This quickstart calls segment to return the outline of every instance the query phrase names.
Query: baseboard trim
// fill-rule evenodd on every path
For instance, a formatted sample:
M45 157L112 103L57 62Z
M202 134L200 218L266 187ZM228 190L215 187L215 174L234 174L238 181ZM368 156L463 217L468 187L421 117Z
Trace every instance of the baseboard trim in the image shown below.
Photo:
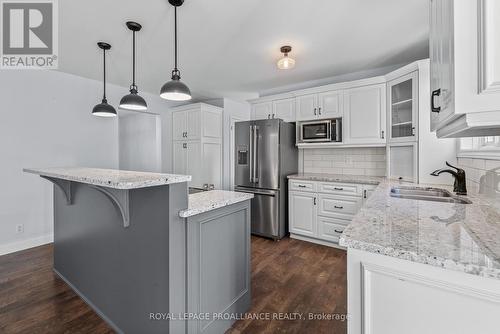
M0 245L0 256L20 251L39 246L54 242L53 241L53 233L36 237L17 241L9 243L4 245Z
M299 240L313 243L321 245L339 249L344 250L346 250L346 248L342 246L341 246L337 243L313 238L299 235L291 233L290 238Z

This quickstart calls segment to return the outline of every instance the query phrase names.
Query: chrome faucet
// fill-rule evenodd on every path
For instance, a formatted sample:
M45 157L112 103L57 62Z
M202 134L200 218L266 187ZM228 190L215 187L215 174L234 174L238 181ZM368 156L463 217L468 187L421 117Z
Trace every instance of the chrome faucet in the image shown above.
M453 175L455 180L454 185L454 189L453 191L458 195L467 195L466 182L466 174L464 170L460 168L452 166L452 165L447 162L446 161L446 165L449 167L456 169L458 171L456 171L449 169L439 169L431 173L430 175L434 176L438 176L443 172L452 174Z

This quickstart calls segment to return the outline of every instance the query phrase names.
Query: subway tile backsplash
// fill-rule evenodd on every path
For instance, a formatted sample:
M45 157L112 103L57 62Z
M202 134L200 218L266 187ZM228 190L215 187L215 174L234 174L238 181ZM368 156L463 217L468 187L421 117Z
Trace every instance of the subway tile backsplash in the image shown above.
M500 196L500 160L473 159L469 158L458 158L458 165L466 171L467 183L468 191L472 193L480 193L497 197Z
M303 163L303 171L307 173L323 173L336 174L357 175L380 176L386 176L386 147L378 148L335 148L313 149L303 149L301 156L303 159L298 163Z

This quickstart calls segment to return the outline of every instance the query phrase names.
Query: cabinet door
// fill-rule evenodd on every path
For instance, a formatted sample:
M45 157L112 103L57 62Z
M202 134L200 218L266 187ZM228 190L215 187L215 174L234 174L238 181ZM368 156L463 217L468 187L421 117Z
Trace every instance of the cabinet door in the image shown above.
M199 108L195 108L197 109L187 110L186 113L187 124L186 128L187 134L187 139L192 140L196 139L200 139L201 135L201 112Z
M317 94L311 94L307 95L300 96L296 98L296 117L297 121L304 120L309 120L317 118Z
M192 176L192 180L189 186L196 187L202 187L203 183L203 177L202 172L204 163L201 161L201 144L198 140L194 142L186 142L186 158L187 162L186 167L186 174Z
M222 161L221 143L207 143L203 143L202 162L203 167L202 169L202 184L213 184L215 187L215 189L222 189L222 177L221 173L222 169Z
M259 103L252 105L253 113L254 120L267 119L271 118L273 111L273 109L272 102L265 102L263 103Z
M295 100L296 99L293 98L289 99L285 99L274 101L273 102L273 118L278 118L282 119L287 122L294 122L295 120Z
M344 111L345 121L344 125L345 137L344 142L347 144L386 144L386 138L385 123L386 107L385 84L373 85L350 89L345 92L344 99L344 103L345 107Z
M290 232L295 234L314 237L316 234L317 229L316 222L316 194L312 193L289 192L289 216Z
M186 112L184 111L177 111L172 113L172 128L173 140L186 140L185 133L186 135L187 129L187 123Z
M418 141L418 72L413 72L394 80L390 81L387 87L388 119L388 142L401 142Z
M343 115L342 96L341 92L337 91L333 91L329 92L326 92L318 94L318 117L326 119L327 118L333 118L342 117Z
M186 147L186 143L184 142L175 142L174 140L173 145L173 150L172 154L173 162L173 173L178 174L186 174L187 168L187 157L186 155L187 151L185 147Z
M441 69L441 41L440 36L442 20L441 19L441 11L440 9L442 2L441 0L431 0L430 5L430 24L429 43L430 65L430 87L431 93L437 91L440 87L440 81L441 77L440 73ZM433 112L430 109L431 117L431 131L436 131L439 121L439 113ZM433 103L437 105L437 106L441 104L441 98L437 96L433 98Z
M412 143L410 144L389 145L387 149L388 155L388 174L390 179L395 179L405 181L418 183L418 156L417 143Z

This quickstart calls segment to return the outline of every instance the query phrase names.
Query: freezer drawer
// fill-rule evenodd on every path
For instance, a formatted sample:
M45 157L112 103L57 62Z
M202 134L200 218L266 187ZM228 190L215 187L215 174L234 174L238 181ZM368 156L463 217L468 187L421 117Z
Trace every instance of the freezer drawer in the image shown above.
M254 197L251 201L251 233L276 239L281 238L280 234L279 217L279 190L265 190L236 187L234 191L253 193Z

